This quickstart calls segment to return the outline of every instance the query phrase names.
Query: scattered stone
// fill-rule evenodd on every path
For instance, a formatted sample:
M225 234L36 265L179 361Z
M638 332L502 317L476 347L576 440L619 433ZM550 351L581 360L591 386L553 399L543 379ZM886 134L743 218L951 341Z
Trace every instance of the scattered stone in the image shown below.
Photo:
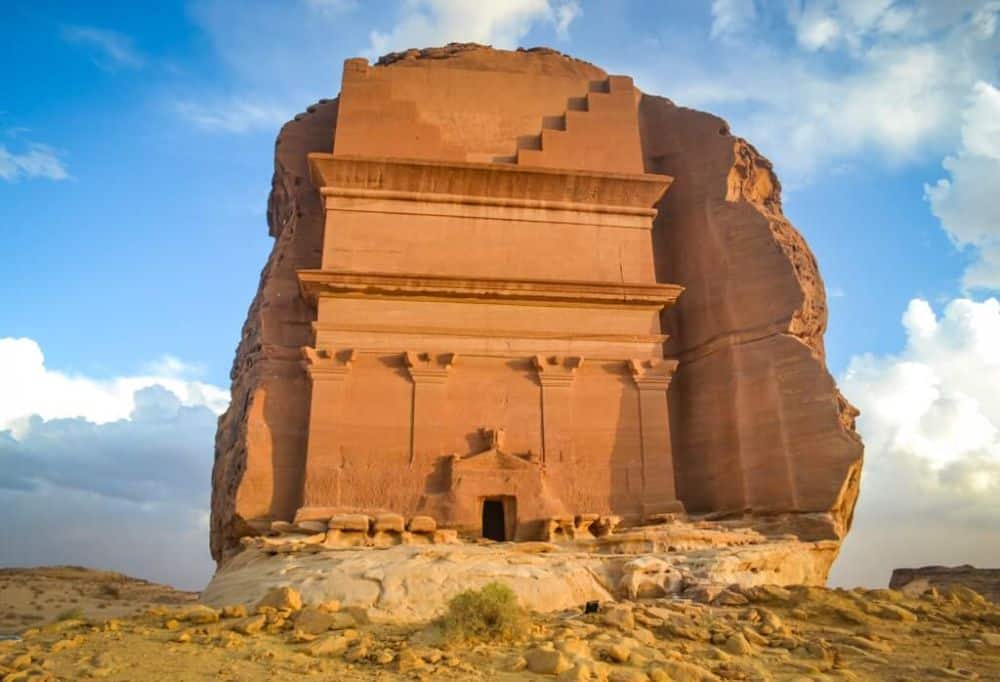
M534 648L524 652L524 660L526 661L527 669L537 674L556 675L570 669L572 665L562 653L553 649L538 648Z
M749 603L748 598L739 592L730 588L726 588L720 592L711 599L711 604L719 606L741 606Z
M560 672L557 676L558 682L587 682L592 679L594 672L592 666L584 662L577 662L572 668Z
M341 604L339 600L334 599L322 602L315 605L315 608L326 613L334 613L339 611L341 607Z
M716 682L719 678L715 674L703 667L696 664L682 661L668 660L658 664L650 673L650 678L656 682Z
M266 607L282 610L297 611L302 608L302 599L300 593L295 589L287 586L272 589L257 603L256 609L260 609Z
M696 602L707 604L712 602L725 588L720 585L701 584L686 588L683 592L683 596Z
M401 673L406 673L414 671L420 671L426 669L427 665L419 655L411 649L405 648L400 651L396 657L397 667L397 671Z
M603 648L603 654L611 661L617 663L623 663L628 660L631 652L629 648L620 643L613 643Z
M635 627L635 620L632 607L626 604L610 604L604 608L602 620L605 624L620 628L626 631L632 631Z
M679 592L682 584L682 577L679 571L663 560L652 557L641 557L625 563L622 569L623 573L618 587L630 599L659 597Z
M178 614L178 619L184 622L203 625L215 623L220 620L220 615L218 611L207 606L198 604L190 607Z
M220 612L222 618L226 619L245 618L248 614L246 606L242 604L223 607Z
M318 657L326 657L339 656L345 652L355 639L341 634L318 639L308 644L303 648L303 652L311 656Z
M737 633L730 636L725 642L723 647L726 652L733 655L742 656L752 653L752 648L748 641L741 633Z
M231 626L233 630L244 635L253 635L262 631L266 624L268 618L262 614L243 618Z
M317 635L330 630L334 622L336 615L348 615L346 614L331 614L313 607L306 606L295 614L294 621L294 628L299 631L309 634ZM351 625L354 625L352 618ZM350 627L346 625L343 627Z

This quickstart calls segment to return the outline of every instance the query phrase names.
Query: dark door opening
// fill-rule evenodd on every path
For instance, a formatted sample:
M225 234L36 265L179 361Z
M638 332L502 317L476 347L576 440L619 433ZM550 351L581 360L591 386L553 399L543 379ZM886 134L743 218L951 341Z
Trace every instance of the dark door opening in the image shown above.
M482 537L492 540L502 542L507 540L504 506L501 500L484 500L482 508Z

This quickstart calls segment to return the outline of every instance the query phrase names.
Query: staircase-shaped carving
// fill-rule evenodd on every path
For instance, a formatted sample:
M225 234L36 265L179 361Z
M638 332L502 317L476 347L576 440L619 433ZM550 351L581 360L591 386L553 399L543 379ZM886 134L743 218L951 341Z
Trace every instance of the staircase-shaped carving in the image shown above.
M592 82L585 97L571 98L563 115L543 118L541 135L519 138L515 164L526 166L627 173L643 173L643 167L637 115L638 93L631 78L626 76L609 76L605 81Z

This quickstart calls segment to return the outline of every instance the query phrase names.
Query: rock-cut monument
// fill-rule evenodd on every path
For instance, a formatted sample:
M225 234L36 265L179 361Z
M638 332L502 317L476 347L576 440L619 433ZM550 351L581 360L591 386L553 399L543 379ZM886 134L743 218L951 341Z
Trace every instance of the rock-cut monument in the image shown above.
M814 257L781 211L780 186L768 162L718 118L639 91L630 79L546 49L499 51L472 44L388 55L372 66L364 58L345 61L340 97L322 101L284 126L278 139L268 218L275 244L243 330L232 374L232 404L219 423L213 484L211 550L220 562L239 552L242 540L279 528L336 534L448 530L454 537L520 541L603 536L676 518L738 518L809 541L840 540L849 528L859 480L863 446L854 430L855 409L841 396L824 364L825 295Z

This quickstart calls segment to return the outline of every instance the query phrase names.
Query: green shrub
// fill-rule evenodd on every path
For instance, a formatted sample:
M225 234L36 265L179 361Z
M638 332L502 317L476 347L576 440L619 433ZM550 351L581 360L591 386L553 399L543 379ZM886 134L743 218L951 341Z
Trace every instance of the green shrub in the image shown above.
M454 596L448 603L446 612L439 621L442 633L445 639L452 642L471 641L510 640L518 637L526 631L528 624L527 612L519 603L516 594L507 586L497 582L491 582L479 590L466 590Z
M79 607L65 610L59 613L56 618L57 621L62 621L82 619L83 617L83 612Z

